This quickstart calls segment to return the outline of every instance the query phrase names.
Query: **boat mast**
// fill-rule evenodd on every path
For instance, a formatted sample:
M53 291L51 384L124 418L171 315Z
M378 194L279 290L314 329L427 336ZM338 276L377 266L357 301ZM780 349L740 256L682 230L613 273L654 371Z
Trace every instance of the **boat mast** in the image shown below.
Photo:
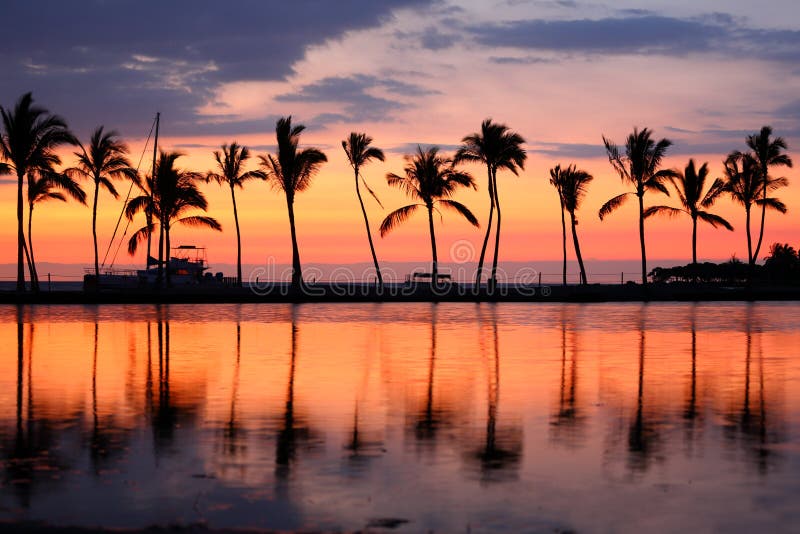
M158 139L160 116L160 112L157 112L155 122L155 131L153 151L152 174L151 173L153 183L155 183L157 160ZM149 210L146 210L146 222L148 226L147 241L146 270L149 269L151 253L151 240L152 214Z

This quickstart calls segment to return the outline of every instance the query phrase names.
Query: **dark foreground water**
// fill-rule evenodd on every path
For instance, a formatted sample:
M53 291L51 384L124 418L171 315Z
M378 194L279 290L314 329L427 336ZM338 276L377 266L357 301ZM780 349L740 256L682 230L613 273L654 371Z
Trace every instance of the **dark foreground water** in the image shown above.
M798 531L800 508L800 303L667 304L462 304L67 306L0 307L0 521L43 521L52 525L120 527L191 525L269 529L475 532L496 531Z

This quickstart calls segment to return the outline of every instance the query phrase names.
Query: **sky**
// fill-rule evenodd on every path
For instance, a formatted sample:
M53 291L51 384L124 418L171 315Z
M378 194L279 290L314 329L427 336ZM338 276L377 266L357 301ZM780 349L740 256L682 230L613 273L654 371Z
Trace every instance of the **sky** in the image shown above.
M500 261L553 261L561 257L561 227L558 198L549 182L548 168L574 163L596 177L578 213L582 252L589 261L635 259L639 255L636 208L632 202L601 222L596 213L606 200L626 190L608 163L602 145L602 135L621 144L633 127L647 127L673 141L665 165L682 170L690 158L709 163L713 176L720 176L725 154L744 147L745 136L768 124L787 140L790 156L800 144L800 10L793 0L747 1L628 1L516 0L451 2L447 0L349 1L176 1L167 3L115 0L71 2L34 0L3 4L0 16L6 23L0 39L0 106L9 107L28 90L39 104L64 117L83 142L98 124L118 130L130 145L132 165L136 166L156 112L161 112L160 148L184 152L179 162L185 169L213 170L212 151L236 139L260 155L274 150L274 122L283 115L307 126L301 143L320 148L329 156L311 188L296 200L298 238L303 262L356 263L370 258L352 175L339 142L352 131L367 132L387 154L387 161L367 165L363 173L385 208L366 198L373 231L388 212L405 204L402 193L386 186L386 172L402 173L403 157L418 145L437 145L449 154L489 116L523 135L529 158L519 177L504 172L498 179L503 219ZM291 252L285 199L260 181L237 192L245 264L289 263ZM91 210L79 205L50 203L36 209L32 230L38 261L91 264ZM204 185L210 213L222 223L224 232L176 228L172 242L206 245L211 263L235 262L236 245L230 192L212 184ZM747 258L743 210L724 197L713 208L733 224L734 232L700 227L698 260ZM687 218L647 220L647 245L651 266L661 259L691 259L691 221ZM431 256L426 219L421 214L375 244L380 260L426 260ZM791 185L778 193L790 210L786 216L768 212L764 243L788 242L797 247L800 200L796 170L785 169ZM440 257L447 259L457 247L479 250L483 232L449 213L435 223ZM16 260L14 181L0 178L0 264ZM124 201L102 193L97 222L102 257ZM478 182L478 190L457 195L485 223L489 211L484 169L467 166ZM677 205L674 195L646 195L646 204ZM62 152L65 166L74 162L71 149ZM117 263L142 260L124 257L124 246ZM127 233L144 224L136 219Z

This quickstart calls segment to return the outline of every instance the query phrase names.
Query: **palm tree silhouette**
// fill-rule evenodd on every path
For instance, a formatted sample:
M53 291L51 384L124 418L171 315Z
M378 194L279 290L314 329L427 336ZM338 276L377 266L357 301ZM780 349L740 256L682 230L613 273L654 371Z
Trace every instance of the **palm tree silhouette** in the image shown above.
M490 201L490 208L488 221L479 259L474 287L475 291L479 289L487 245L491 232L493 213L497 209L497 223L493 264L490 279L490 286L496 285L496 274L499 248L501 215L496 180L498 170L506 169L517 175L519 170L523 170L527 155L521 146L525 141L520 135L512 131L504 124L494 123L490 117L482 122L481 131L465 136L462 140L462 145L457 152L454 159L455 165L464 162L480 162L486 165L488 182L487 188Z
M563 169L558 165L550 170L551 177L550 182L558 191L561 205L563 258L563 284L566 285L566 232L564 212L566 211L570 214L573 243L580 269L580 278L581 284L587 284L587 279L585 267L583 261L576 229L578 222L575 214L586 193L589 182L593 181L593 176L587 172L579 169L573 164Z
M24 93L11 110L0 106L4 130L0 138L0 155L7 163L6 170L16 172L17 180L17 292L25 291L23 251L26 247L23 226L23 180L27 175L30 180L31 173L49 174L54 171L53 167L61 163L57 151L59 147L66 144L74 144L78 142L69 130L65 121L60 116L52 114L44 108L33 105L32 93ZM32 290L39 290L33 279L35 273L31 272Z
M111 180L125 178L136 181L137 177L136 170L131 167L127 158L128 148L119 138L119 134L115 131L104 131L104 126L99 126L92 134L88 149L79 143L81 151L75 153L77 160L77 166L67 169L67 174L71 176L79 176L93 181L94 187L92 222L92 230L94 249L94 256L95 276L99 278L99 264L96 223L99 191L102 185L116 200L119 196Z
M291 126L291 116L279 118L276 125L277 153L274 157L270 154L259 156L260 162L265 174L265 178L276 190L283 191L286 197L292 244L292 285L295 289L299 289L303 282L295 225L294 205L295 195L309 188L315 175L323 163L327 161L326 155L317 148L306 148L302 150L298 150L300 135L305 129L304 125Z
M36 204L50 200L58 200L66 203L68 196L85 205L86 194L75 181L65 174L50 172L44 174L37 172L28 172L27 197L29 207L28 222L27 248L29 253L29 262L32 279L38 287L38 274L35 264L34 248L32 241L32 220L34 208Z
M764 232L766 210L768 206L766 202L767 192L789 184L785 178L772 178L769 174L770 168L784 166L791 168L793 163L790 157L783 152L788 148L785 140L781 137L770 138L773 131L770 126L763 126L760 132L747 137L746 144L752 150L753 156L758 165L761 179L765 186L762 191L762 209L759 236L753 257L756 261L762 244Z
M221 225L213 217L197 215L186 215L194 209L207 211L208 204L204 195L199 191L197 183L202 177L197 173L176 168L175 162L182 154L175 152L167 153L161 152L155 178L148 176L140 186L143 193L129 201L125 209L126 216L131 219L140 211L152 213L159 224L159 272L158 279L162 281L162 272L165 252L169 261L171 227L177 224L193 227L205 227L218 231L222 230ZM140 242L144 240L152 233L154 225L146 225L134 233L129 240L128 247L129 254L134 255ZM170 283L170 270L166 269L166 280L168 287Z
M711 213L707 211L725 190L725 182L718 177L706 191L705 186L709 173L708 164L704 163L700 168L696 169L694 160L690 159L683 173L679 173L669 179L677 194L681 204L680 209L667 206L652 206L646 209L644 214L645 218L658 214L673 216L688 214L692 220L692 263L697 264L697 224L698 218L716 228L720 226L732 232L733 228L729 222L720 216Z
M376 272L379 287L382 287L383 281L373 242L367 214L360 190L360 182L363 182L364 186L370 194L378 203L382 208L383 206L378 198L360 174L361 167L373 159L381 161L385 161L385 155L381 149L371 146L372 138L363 133L351 132L348 138L342 141L341 143L350 164L353 168L357 195L363 216L369 244Z
M744 207L746 215L746 221L745 225L746 231L748 255L748 263L752 270L757 258L752 249L752 241L750 224L751 220L751 209L754 204L784 213L787 211L785 204L776 198L765 196L764 189L773 190L788 183L785 178L776 179L770 184L765 184L761 178L758 163L752 155L736 151L731 153L725 161L725 189L734 201Z
M237 239L237 286L242 288L242 273L241 260L242 252L238 214L235 193L235 187L242 189L246 181L258 178L264 179L265 175L259 171L251 171L243 172L242 167L250 157L249 149L245 146L240 146L234 141L229 145L223 144L220 151L214 151L214 157L219 169L219 173L211 171L207 175L207 180L213 180L221 185L226 184L230 187L236 231Z
M410 197L418 202L399 208L388 215L383 221L380 227L380 234L382 238L398 225L406 220L420 207L427 208L432 252L432 286L438 284L438 261L432 212L439 206L454 210L474 226L479 227L479 223L473 213L464 205L450 198L460 187L468 187L477 188L471 174L455 170L453 166L453 160L440 155L438 147L431 147L426 150L418 146L416 155L406 155L405 177L390 172L386 177L389 185L400 188Z
M670 196L663 181L676 175L675 171L660 168L667 149L673 144L669 139L662 139L656 143L652 138L652 131L646 128L640 131L635 127L633 133L629 134L626 142L624 155L620 153L619 148L603 135L603 139L609 161L624 183L633 186L634 191L624 193L612 198L603 205L598 213L600 220L617 209L628 199L629 195L634 195L638 197L639 209L639 233L641 252L642 284L647 285L647 274L644 226L644 196L647 191L658 191Z

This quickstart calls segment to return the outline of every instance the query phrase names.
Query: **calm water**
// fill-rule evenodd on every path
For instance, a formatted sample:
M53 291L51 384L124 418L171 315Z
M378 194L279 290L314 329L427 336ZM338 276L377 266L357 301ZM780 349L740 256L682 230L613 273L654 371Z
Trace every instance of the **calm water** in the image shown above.
M121 527L204 524L210 527L353 530L363 528L453 532L569 530L603 532L639 529L710 531L790 531L800 526L800 304L709 303L705 304L518 304L208 305L0 308L0 520L38 520L53 524Z

